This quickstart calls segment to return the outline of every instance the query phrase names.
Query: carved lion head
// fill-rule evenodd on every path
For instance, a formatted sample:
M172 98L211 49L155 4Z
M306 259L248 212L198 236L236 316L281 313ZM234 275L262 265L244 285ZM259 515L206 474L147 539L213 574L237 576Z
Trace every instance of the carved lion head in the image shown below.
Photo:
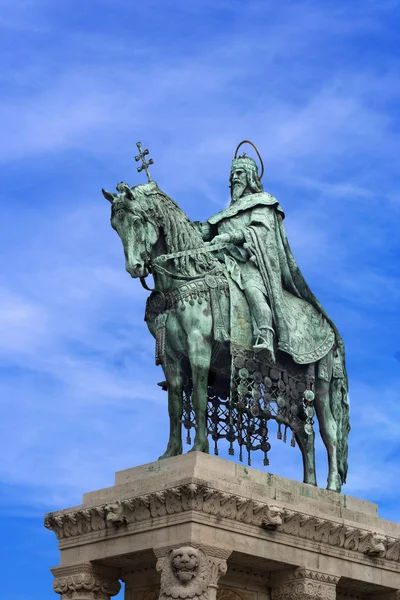
M176 576L181 583L187 583L195 577L197 573L199 565L199 551L195 548L184 546L183 547L173 550L171 554L171 563Z

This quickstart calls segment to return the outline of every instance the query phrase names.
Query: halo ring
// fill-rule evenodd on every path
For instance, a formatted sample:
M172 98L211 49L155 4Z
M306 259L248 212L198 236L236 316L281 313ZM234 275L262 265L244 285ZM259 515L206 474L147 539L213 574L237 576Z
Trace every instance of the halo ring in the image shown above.
M264 165L260 154L255 144L248 140L242 140L244 141L240 142L235 151L234 158L235 159L237 158L237 154L239 149L242 145L247 143L247 144L251 145L257 154L261 167L261 173L259 177L259 180L261 180L263 176L264 172Z

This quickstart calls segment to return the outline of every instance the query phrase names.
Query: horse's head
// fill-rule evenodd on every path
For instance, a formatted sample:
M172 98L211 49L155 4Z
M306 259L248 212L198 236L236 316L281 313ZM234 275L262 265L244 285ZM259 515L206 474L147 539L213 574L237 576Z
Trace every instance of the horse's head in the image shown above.
M118 194L108 192L103 189L103 194L112 205L111 225L117 232L123 243L126 262L126 269L132 277L145 277L149 274L150 259L154 260L162 254L173 254L188 250L195 250L202 247L204 243L200 234L174 200L160 190L155 182L130 187L123 182L117 186ZM172 258L169 267L174 271L186 276L196 276L209 271L216 267L218 263L217 259L209 253L204 252L200 254L193 252Z
M111 225L117 232L122 242L125 256L125 266L127 271L133 278L146 277L149 272L149 262L151 251L158 239L158 229L154 222L146 217L146 213L139 198L135 194L135 188L131 189L128 185L122 183L117 186L118 194L112 193L102 190L104 197L111 202Z

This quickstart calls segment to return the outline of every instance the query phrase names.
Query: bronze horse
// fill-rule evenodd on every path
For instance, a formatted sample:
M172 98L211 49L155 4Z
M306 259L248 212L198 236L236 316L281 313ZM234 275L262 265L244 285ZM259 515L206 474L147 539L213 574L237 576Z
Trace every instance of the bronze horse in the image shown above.
M170 429L168 446L162 458L182 454L182 438L183 391L187 379L191 381L192 401L196 423L196 432L192 451L208 452L207 417L208 392L210 381L219 377L219 384L229 395L230 352L229 343L222 345L215 340L209 290L203 282L215 273L221 273L223 266L208 248L195 227L175 202L153 182L131 188L126 184L119 184L116 195L103 190L103 194L111 203L111 224L121 238L124 250L126 269L131 276L143 280L152 272L156 292L152 294L152 304L162 303L159 311L149 306L147 322L151 334L157 339L159 358L167 382ZM315 376L315 409L322 438L327 450L329 471L327 488L339 492L347 474L347 441L349 429L347 394L346 389L346 402L336 400L344 397L334 389L337 380L326 381ZM295 436L302 453L305 483L316 485L314 431L308 433L296 432ZM196 301L181 292L189 282L197 282L200 292ZM222 313L230 313L229 290L218 295ZM334 349L326 357L327 368L332 371ZM163 336L158 335L157 327L162 327ZM161 318L152 318L152 311L156 314ZM178 302L183 309L177 308Z

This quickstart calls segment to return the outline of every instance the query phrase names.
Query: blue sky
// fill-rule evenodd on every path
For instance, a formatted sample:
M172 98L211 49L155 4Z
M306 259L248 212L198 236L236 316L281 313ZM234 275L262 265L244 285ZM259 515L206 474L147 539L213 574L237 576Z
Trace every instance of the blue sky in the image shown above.
M67 0L0 0L1 96L0 168L2 195L0 250L0 384L1 418L0 503L3 538L1 557L6 576L1 589L14 600L53 599L49 567L58 564L57 539L42 527L44 512L81 503L81 493L112 484L114 471L154 460L164 449L168 433L166 395L155 386L163 374L154 365L154 344L142 320L146 293L125 272L121 242L109 226L109 205L100 194L101 186L113 190L121 179L133 185L144 181L132 159L140 139L154 158L153 176L194 220L203 220L227 205L230 161L236 144L245 137L257 143L265 162L264 188L278 197L287 214L286 227L291 246L306 279L340 329L347 347L351 407L350 470L345 492L379 503L380 516L399 521L400 463L400 370L399 301L400 149L399 4L398 0L280 0L147 0L141 3L124 0ZM271 471L297 480L301 477L300 452L275 441L271 455ZM319 485L325 486L326 466L324 450L317 442Z

